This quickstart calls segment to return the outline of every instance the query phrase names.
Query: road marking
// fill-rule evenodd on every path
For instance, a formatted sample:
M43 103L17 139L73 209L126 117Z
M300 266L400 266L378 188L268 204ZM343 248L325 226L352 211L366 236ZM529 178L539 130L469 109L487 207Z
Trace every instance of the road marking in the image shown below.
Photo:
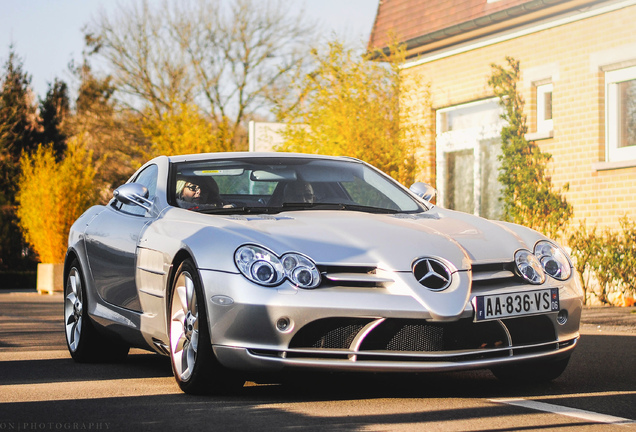
M607 391L603 392L591 392L585 393L565 394L545 395L541 396L541 400L544 401L552 399L562 399L585 398L596 397L619 396L623 396L636 395L636 391Z
M617 425L627 425L636 424L636 420L627 419L578 409L551 404L535 401L518 398L512 399L490 399L491 402L500 403L528 408L540 411L548 412L595 422Z

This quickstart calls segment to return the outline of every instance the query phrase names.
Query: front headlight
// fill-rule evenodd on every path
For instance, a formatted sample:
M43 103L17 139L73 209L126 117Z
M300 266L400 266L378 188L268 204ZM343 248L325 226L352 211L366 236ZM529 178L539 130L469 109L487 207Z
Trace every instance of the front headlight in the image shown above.
M571 264L564 251L559 247L548 241L540 241L535 246L534 254L539 260L544 271L553 278L560 280L567 280L571 275Z
M279 258L275 254L268 250L258 246L250 245L240 246L235 253L235 263L242 274L250 280L261 285L270 286L278 285L286 278L296 285L302 288L315 288L321 283L320 275L314 263L308 258L300 254L294 253L288 253Z
M267 286L271 286L279 284L285 277L281 262L275 255L266 249L251 245L240 247L235 253L235 263L242 274L250 280L256 283Z
M515 263L522 277L530 283L538 285L545 283L545 273L538 258L529 251L524 249L516 251L515 256Z
M290 253L283 255L282 262L286 277L293 283L298 286L304 288L314 288L318 286L320 282L320 274L312 261L302 255L294 253Z

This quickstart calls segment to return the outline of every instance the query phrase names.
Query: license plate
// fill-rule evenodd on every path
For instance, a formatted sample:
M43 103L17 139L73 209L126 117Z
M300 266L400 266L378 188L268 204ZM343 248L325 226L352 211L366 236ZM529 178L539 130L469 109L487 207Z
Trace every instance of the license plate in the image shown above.
M558 288L547 289L521 292L495 295L475 296L473 304L475 311L475 321L484 321L519 316L550 312L559 310L559 301Z

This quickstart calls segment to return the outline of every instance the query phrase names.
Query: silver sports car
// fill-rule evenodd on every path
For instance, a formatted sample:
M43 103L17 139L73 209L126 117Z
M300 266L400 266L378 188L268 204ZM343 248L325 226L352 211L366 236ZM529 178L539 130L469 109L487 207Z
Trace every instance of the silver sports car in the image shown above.
M352 158L276 153L220 153L155 158L139 169L126 184L117 189L109 205L91 207L71 227L65 265L65 329L69 351L76 361L85 362L123 359L131 346L170 356L177 384L187 393L201 393L241 385L250 373L296 370L404 372L444 371L488 368L501 380L552 380L562 373L577 342L583 293L568 255L559 245L535 231L513 224L484 219L429 204L435 189L418 182L409 190L366 163Z

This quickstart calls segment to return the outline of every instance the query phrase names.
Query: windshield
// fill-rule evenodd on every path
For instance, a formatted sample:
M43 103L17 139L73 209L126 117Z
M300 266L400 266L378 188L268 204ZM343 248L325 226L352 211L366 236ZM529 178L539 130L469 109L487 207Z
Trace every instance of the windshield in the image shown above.
M196 211L214 213L277 213L283 211L315 209L320 210L346 210L387 213L418 212L426 209L400 187L395 181L362 163L354 161L301 158L245 158L228 160L214 160L176 163L171 173L171 205Z

